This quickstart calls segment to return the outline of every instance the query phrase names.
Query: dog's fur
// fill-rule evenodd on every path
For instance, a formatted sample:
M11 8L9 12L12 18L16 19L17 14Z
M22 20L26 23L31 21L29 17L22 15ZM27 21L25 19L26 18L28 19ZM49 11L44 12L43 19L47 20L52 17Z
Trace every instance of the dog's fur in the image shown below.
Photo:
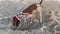
M27 8L21 12L23 13L27 13L32 14L33 10L34 10L38 9L39 11L37 4L33 4ZM19 26L20 22L15 15L13 18L13 24L11 25L15 26ZM42 2L38 3L41 5L43 0L40 1ZM42 9L39 10L41 11ZM41 8L41 6L39 7Z

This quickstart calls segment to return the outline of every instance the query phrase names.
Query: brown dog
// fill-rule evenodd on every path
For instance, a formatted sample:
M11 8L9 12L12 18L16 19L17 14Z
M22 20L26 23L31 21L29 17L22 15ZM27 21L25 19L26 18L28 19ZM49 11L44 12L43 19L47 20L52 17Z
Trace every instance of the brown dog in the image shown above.
M40 14L40 18L42 18L42 7L39 5L41 5L43 0L40 0L42 1L38 4L33 4L21 12L24 13L23 15L22 13L22 17L24 17L24 15L25 13L32 14L33 10L37 10L36 9L38 10ZM13 19L13 24L11 25L18 27L20 23L20 20L21 18L17 16L14 16ZM27 15L25 15L25 16L26 16Z

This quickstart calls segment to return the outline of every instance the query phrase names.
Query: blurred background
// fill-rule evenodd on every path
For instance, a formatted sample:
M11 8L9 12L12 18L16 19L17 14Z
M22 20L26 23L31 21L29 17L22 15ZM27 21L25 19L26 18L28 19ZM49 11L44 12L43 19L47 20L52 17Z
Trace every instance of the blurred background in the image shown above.
M23 11L25 9L31 5L35 3L39 3L40 2L40 0L0 0L0 34L53 34L52 32L48 32L48 30L47 31L41 32L39 30L33 30L34 31L28 32L28 31L20 31L19 29L18 31L13 31L13 30L9 29L12 22L12 17L20 13L19 12ZM57 18L59 18L57 20L58 25L60 25L60 0L43 0L42 5L41 6L43 7L44 10L44 13L43 16L45 16L43 17L43 22L46 22L44 24L47 23L47 24L50 24L50 23L48 23L48 22L51 22L49 21L47 22L47 18L49 20L49 17L48 18L46 17L46 15L49 15L51 14L54 13L54 15L56 15ZM55 13L58 12L58 13ZM55 18L52 18L55 19ZM50 12L52 12L50 13ZM57 15L56 14L57 14ZM52 26L51 26L52 27ZM60 28L59 29L60 29ZM59 32L60 32L60 31Z

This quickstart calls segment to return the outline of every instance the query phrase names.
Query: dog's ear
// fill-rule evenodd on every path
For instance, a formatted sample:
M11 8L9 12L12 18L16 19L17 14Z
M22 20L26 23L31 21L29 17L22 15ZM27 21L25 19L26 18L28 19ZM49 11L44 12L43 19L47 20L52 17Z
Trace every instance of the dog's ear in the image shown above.
M17 16L14 16L13 19L13 26L18 26L20 21L15 17Z

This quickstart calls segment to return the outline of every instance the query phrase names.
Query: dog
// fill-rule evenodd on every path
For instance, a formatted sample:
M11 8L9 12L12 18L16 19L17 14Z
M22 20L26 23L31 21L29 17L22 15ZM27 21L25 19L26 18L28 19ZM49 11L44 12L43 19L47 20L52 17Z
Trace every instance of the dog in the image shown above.
M22 14L20 15L20 17L16 16L13 17L13 23L12 24L13 26L16 26L16 27L13 27L14 30L15 28L17 29L19 28L25 30L31 27L30 26L32 26L33 24L32 25L33 17L32 16L35 16L33 15L34 12L32 12L37 9L40 15L40 17L42 22L42 7L40 6L42 3L43 0L41 0L41 2L36 4L33 4L24 10L22 11ZM25 24L24 22L26 22L27 24ZM31 21L28 23L28 21ZM30 26L28 26L29 24ZM36 11L35 11L36 12ZM26 21L27 20L27 21ZM37 21L37 20L36 20ZM24 23L24 24L23 24ZM37 24L36 24L37 25ZM23 26L24 25L24 26Z

